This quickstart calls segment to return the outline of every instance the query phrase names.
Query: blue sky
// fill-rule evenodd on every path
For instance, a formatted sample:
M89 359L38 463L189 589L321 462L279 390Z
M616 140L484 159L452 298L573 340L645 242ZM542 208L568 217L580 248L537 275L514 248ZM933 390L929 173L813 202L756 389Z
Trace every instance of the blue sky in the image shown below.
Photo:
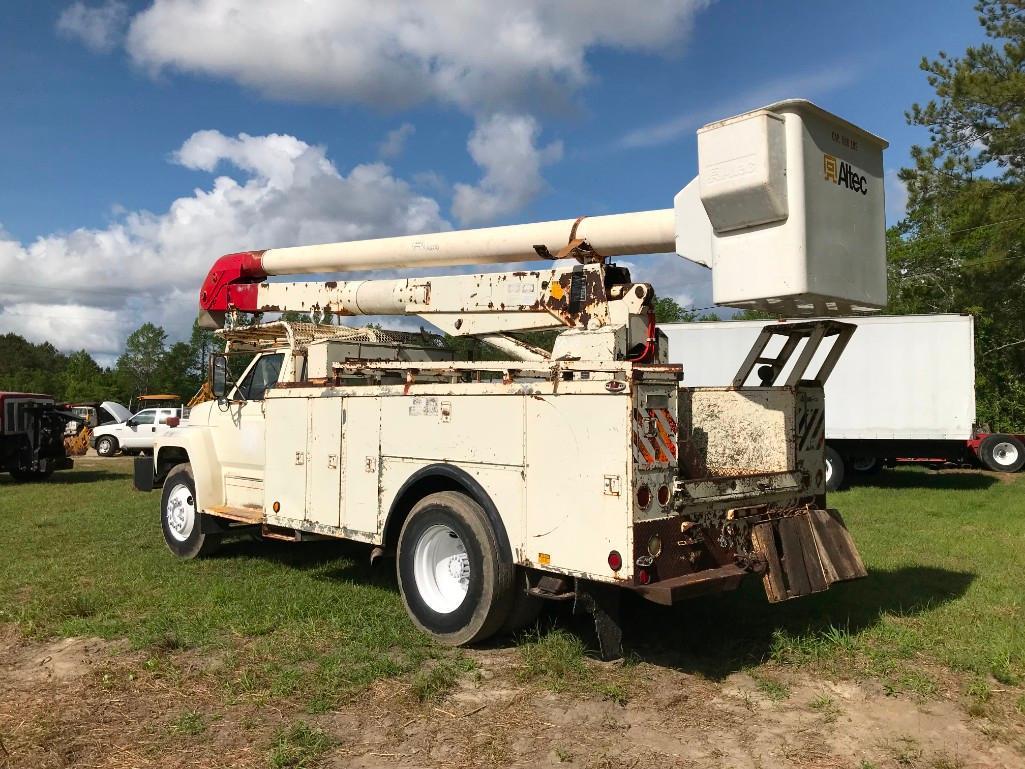
M905 124L904 110L932 93L917 63L943 49L955 54L983 38L971 3L948 0L880 2L601 2L494 4L478 13L454 2L385 3L196 0L37 2L5 5L0 39L0 332L11 330L70 349L84 347L107 361L117 354L125 334L145 319L163 323L175 337L186 333L204 269L223 251L417 231L665 207L696 171L694 130L703 123L786 97L806 97L891 141L885 164L892 172L908 162L908 148L925 135ZM636 268L658 291L701 306L709 301L708 274L660 256ZM890 174L887 213L898 218L902 193Z

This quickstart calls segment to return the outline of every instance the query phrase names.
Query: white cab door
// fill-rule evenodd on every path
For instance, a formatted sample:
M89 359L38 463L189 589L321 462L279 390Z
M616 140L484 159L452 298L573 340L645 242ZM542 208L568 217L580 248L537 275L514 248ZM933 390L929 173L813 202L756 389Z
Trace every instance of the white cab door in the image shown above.
M285 353L271 353L258 356L243 375L228 401L210 411L211 434L225 480L226 505L251 503L251 495L241 491L239 499L232 499L234 488L244 489L252 485L250 481L263 481L266 456L264 401L266 390L277 382ZM237 478L242 483L234 483ZM240 501L245 496L246 502Z
M139 412L126 422L119 435L119 442L122 447L130 449L141 448L152 448L153 444L156 413L156 409L147 409Z

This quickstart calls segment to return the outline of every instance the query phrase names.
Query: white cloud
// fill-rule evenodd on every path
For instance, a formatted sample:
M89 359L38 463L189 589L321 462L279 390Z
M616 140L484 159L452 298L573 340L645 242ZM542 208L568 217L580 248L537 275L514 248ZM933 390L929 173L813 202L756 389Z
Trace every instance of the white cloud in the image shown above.
M562 142L554 142L544 147L537 146L541 126L531 116L497 113L479 122L470 137L467 144L470 155L485 173L478 185L455 184L452 212L461 223L471 225L491 221L524 206L545 188L545 182L541 174L542 167L560 159L562 155Z
M805 74L796 74L767 81L753 88L709 106L680 114L672 118L633 130L621 137L618 143L623 148L649 147L665 144L676 140L709 122L726 118L788 98L815 98L845 87L856 81L864 73L864 67L854 62L846 62Z
M95 52L109 52L122 41L128 21L128 8L126 3L119 0L107 0L101 6L89 6L82 2L75 2L61 13L56 24L57 31L63 36L79 39L82 43Z
M497 114L526 115L567 107L575 91L592 80L587 57L600 48L672 53L689 37L696 14L713 0L647 0L642 10L618 0L539 0L455 2L448 0L302 0L153 0L129 19L124 45L134 63L153 74L172 71L223 78L277 99L359 103L388 108L403 108L427 102L456 107L479 121L470 145L504 141L491 124ZM484 222L521 207L545 186L538 169L557 158L561 150L524 147L521 141L517 158L526 162L524 179L516 181L486 147L479 146L475 159L485 172L479 186L457 189L456 212L463 221ZM414 128L406 123L388 135L378 149L382 159L398 157ZM96 20L101 12L76 3L64 15ZM123 6L109 3L103 9L120 7L118 29L125 20ZM195 154L193 167L205 168L203 157ZM529 134L536 129L516 118ZM102 36L102 46L109 47L111 36ZM87 41L101 38L75 33ZM194 152L209 151L205 144Z
M905 217L908 200L908 192L906 184L899 178L897 170L891 169L885 172L884 177L885 206L886 210L886 220L888 227L896 224Z
M327 157L324 150L287 135L228 137L216 131L197 131L171 157L182 166L208 172L225 165L234 168L239 179L219 175L210 184L174 201L165 213L129 212L105 229L79 229L66 234L51 234L24 245L0 230L0 330L14 330L35 341L47 339L65 350L83 347L99 355L116 355L127 332L149 319L166 326L175 338L186 335L195 315L198 287L213 261L222 254L242 250L442 230L449 227L434 199L418 193L382 163L361 164L342 174Z
M403 107L430 101L455 105L473 114L565 103L567 93L589 81L586 53L598 46L637 50L666 50L688 37L694 15L711 0L648 0L642 8L617 0L540 0L456 2L449 0L391 0L374 3L357 0L158 0L132 18L126 46L135 63L154 71L169 69L229 79L277 98L359 102L388 107Z
M380 144L378 148L379 155L383 158L395 158L402 154L405 148L405 145L409 137L415 133L415 126L409 123L403 123L402 125L388 133L385 138Z

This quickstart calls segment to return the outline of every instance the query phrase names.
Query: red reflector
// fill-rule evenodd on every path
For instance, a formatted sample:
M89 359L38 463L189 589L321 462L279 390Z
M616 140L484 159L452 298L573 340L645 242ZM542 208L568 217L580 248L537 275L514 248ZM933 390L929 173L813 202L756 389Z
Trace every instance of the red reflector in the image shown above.
M636 495L638 505L642 509L647 509L650 505L652 497L651 490L646 484L642 484L637 490Z
M622 557L618 551L612 550L608 556L608 564L613 571L619 571L622 567Z
M668 505L670 500L670 488L664 484L659 487L657 494L657 498L660 505L664 507Z
M637 573L637 580L641 585L645 585L649 584L651 580L649 572L645 569L640 569Z

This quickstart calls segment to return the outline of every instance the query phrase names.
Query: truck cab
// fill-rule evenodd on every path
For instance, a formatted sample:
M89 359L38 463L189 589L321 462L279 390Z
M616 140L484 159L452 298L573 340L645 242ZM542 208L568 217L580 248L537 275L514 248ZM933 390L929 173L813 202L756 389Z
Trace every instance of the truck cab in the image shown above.
M90 442L100 456L112 456L119 451L129 454L152 450L157 439L167 434L176 427L182 417L182 408L148 408L141 410L124 421L99 426L93 430Z

